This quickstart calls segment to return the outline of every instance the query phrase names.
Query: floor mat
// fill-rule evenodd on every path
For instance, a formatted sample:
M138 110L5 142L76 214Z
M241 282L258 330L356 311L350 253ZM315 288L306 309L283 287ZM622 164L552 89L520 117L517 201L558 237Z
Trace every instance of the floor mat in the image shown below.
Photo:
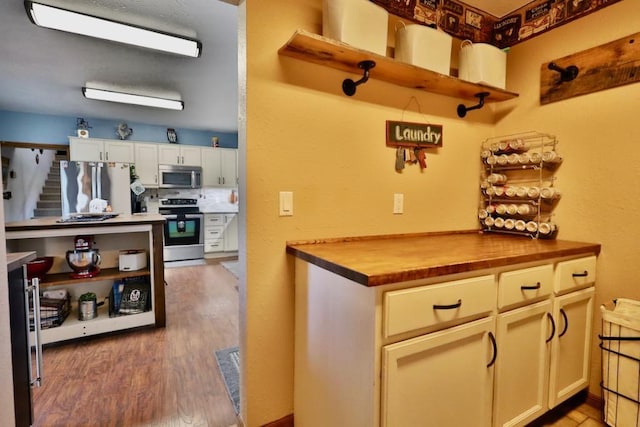
M221 372L229 395L237 415L240 411L239 400L239 347L232 347L214 352L215 353L218 365Z

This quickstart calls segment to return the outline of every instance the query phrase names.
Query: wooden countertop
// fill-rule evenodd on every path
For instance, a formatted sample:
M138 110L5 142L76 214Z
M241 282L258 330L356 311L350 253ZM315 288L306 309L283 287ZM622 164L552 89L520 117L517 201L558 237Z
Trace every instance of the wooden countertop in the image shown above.
M5 229L7 232L14 231L19 231L45 229L61 229L112 226L116 226L138 224L151 224L159 222L164 222L165 218L161 215L157 214L135 214L133 215L120 215L116 217L101 221L77 222L71 222L61 223L57 222L61 217L47 217L35 219L5 223Z
M28 252L21 252L7 253L6 257L7 259L7 270L10 271L22 266L23 264L31 261L36 258L36 251L30 251Z
M522 263L575 255L600 254L600 244L557 240L534 240L526 237L485 233L475 231L469 231L380 236L295 242L287 242L287 253L366 286L377 286L386 284L433 277Z

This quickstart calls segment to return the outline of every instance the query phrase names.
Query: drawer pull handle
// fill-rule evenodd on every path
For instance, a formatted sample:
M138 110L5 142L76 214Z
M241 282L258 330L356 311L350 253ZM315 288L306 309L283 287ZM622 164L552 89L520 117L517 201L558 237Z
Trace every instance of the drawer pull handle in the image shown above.
M568 329L568 318L565 311L562 309L560 309L560 313L562 316L564 323L564 327L562 331L558 336L559 338L563 336L567 331Z
M443 310L456 309L460 307L461 307L462 303L461 299L457 299L459 300L454 304L446 305L438 305L434 304L433 306L433 310Z
M551 322L552 329L551 334L549 337L545 342L548 343L552 340L555 335L556 327L555 322L553 316L549 313L547 313L547 316Z
M492 345L493 351L493 355L491 361L485 366L488 368L492 366L495 362L497 357L497 346L496 342L495 337L492 332L488 332L488 335Z
M521 286L521 290L536 290L541 288L541 283L537 281L535 285L525 285Z
M573 273L572 276L575 277L587 277L589 273L586 270L582 273Z

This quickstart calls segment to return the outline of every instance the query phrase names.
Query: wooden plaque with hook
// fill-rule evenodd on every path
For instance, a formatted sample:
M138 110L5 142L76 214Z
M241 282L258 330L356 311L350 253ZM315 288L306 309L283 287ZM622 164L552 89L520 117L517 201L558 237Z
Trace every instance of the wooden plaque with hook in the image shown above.
M540 104L546 104L615 87L640 82L640 33L635 33L626 37L555 60L541 65L541 72ZM567 78L574 74L573 78Z

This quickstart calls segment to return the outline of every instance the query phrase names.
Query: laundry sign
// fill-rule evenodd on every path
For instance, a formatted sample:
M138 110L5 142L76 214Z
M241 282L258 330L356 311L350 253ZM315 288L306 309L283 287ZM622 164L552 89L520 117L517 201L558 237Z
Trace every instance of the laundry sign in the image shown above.
M402 147L419 148L440 147L443 143L443 129L442 125L406 122L390 121L386 121L386 145L392 147Z

